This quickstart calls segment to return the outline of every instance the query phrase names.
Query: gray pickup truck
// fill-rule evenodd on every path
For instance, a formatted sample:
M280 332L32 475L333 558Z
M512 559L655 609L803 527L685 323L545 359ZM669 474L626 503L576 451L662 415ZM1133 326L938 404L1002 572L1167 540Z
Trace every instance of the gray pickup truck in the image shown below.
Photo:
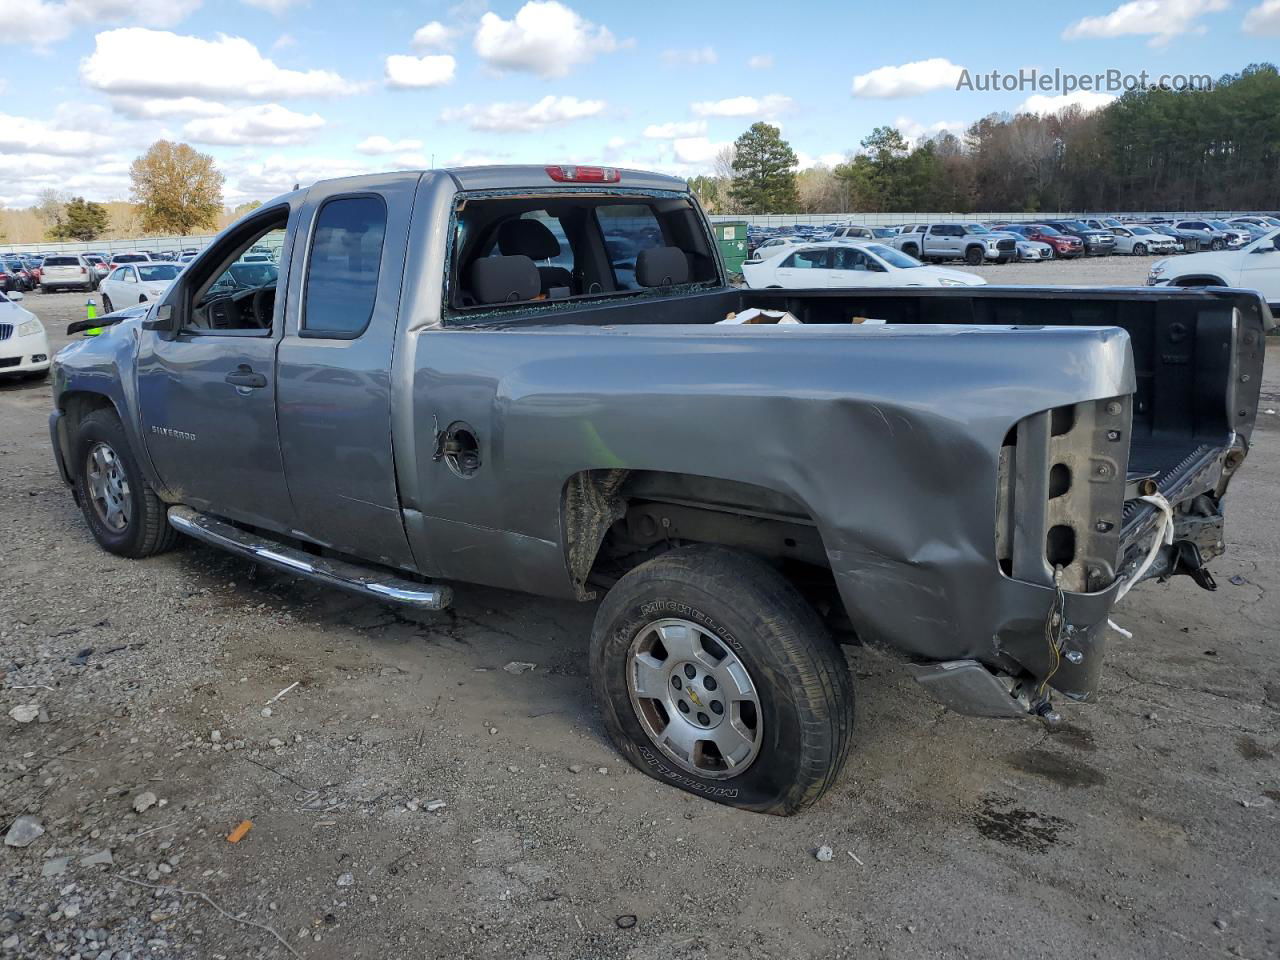
M708 222L682 180L594 167L538 166L404 172L322 182L269 202L226 230L187 267L162 301L97 320L103 332L74 342L57 355L51 433L58 466L102 548L130 558L153 556L185 534L277 569L382 601L435 610L450 603L450 580L599 603L589 645L590 677L611 735L630 762L657 779L726 804L783 815L805 807L831 786L853 742L854 690L840 643L859 643L901 657L928 691L961 714L1055 719L1054 693L1079 702L1096 695L1113 605L1135 580L1185 574L1211 588L1206 562L1223 550L1222 496L1249 449L1270 312L1257 295L1233 290L962 288L757 291L728 286ZM790 311L799 324L720 323L752 307ZM259 242L280 250L278 264L241 260ZM623 239L634 253L620 266L610 255Z
M905 224L899 234L890 240L891 244L909 255L926 262L961 259L970 265L979 265L985 262L1007 263L1017 258L1016 239L1005 234L994 233L979 224L953 223Z

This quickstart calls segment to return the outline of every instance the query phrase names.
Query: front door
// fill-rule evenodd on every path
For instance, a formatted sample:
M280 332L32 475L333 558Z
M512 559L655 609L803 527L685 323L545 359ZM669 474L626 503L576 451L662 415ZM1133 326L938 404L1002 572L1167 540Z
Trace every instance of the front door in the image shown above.
M276 263L246 263L239 259L255 242L287 251L288 206L272 209L223 239L175 284L175 297L169 298L178 328L175 332L142 331L138 364L138 388L143 430L151 460L164 485L187 505L239 521L281 531L291 530L293 515L280 454L276 418L276 351L282 325L283 300L275 298Z

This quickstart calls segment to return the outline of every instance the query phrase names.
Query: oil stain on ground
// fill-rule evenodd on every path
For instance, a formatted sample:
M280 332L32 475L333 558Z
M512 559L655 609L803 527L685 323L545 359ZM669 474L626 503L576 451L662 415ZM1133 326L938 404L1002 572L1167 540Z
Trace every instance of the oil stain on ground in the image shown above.
M1060 818L1016 807L1013 797L988 796L983 798L979 808L972 817L972 822L983 836L1011 847L1034 853L1044 853L1061 841L1061 835L1069 826L1068 822Z
M1274 758L1274 753L1249 735L1241 735L1236 741L1236 748L1241 757L1250 761L1270 760Z
M1041 750L1031 749L1020 753L1011 758L1011 765L1018 771L1039 777L1066 788L1089 788L1098 786L1106 782L1106 778L1100 771L1078 760Z

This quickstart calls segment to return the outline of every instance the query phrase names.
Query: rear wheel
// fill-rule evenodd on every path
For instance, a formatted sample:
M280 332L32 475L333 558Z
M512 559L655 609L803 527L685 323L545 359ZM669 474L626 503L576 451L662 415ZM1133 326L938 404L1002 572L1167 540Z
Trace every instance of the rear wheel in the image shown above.
M81 421L75 440L72 462L77 470L75 481L78 501L95 540L108 552L131 558L147 557L168 550L176 540L176 532L168 525L165 505L146 481L131 451L122 424L113 410L102 409L91 412Z
M629 762L654 779L730 806L779 815L793 814L816 801L833 783L851 748L854 704L850 672L838 645L831 638L814 610L785 578L760 559L721 547L697 545L671 551L632 570L609 591L596 616L591 639L591 677L610 735Z

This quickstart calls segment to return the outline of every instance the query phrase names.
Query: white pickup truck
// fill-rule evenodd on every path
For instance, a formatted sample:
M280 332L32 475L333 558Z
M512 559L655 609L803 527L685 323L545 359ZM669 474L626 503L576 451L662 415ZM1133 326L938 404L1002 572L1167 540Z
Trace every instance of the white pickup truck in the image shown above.
M1011 237L994 234L984 228L974 228L960 222L927 224L907 224L902 227L900 233L889 241L896 248L909 255L926 262L961 258L972 267L988 261L1006 263L1017 258L1016 241Z
M1211 251L1158 260L1151 265L1147 281L1148 286L1165 286L1186 287L1209 286L1233 287L1257 290L1274 310L1280 307L1280 230L1273 230L1239 249Z

